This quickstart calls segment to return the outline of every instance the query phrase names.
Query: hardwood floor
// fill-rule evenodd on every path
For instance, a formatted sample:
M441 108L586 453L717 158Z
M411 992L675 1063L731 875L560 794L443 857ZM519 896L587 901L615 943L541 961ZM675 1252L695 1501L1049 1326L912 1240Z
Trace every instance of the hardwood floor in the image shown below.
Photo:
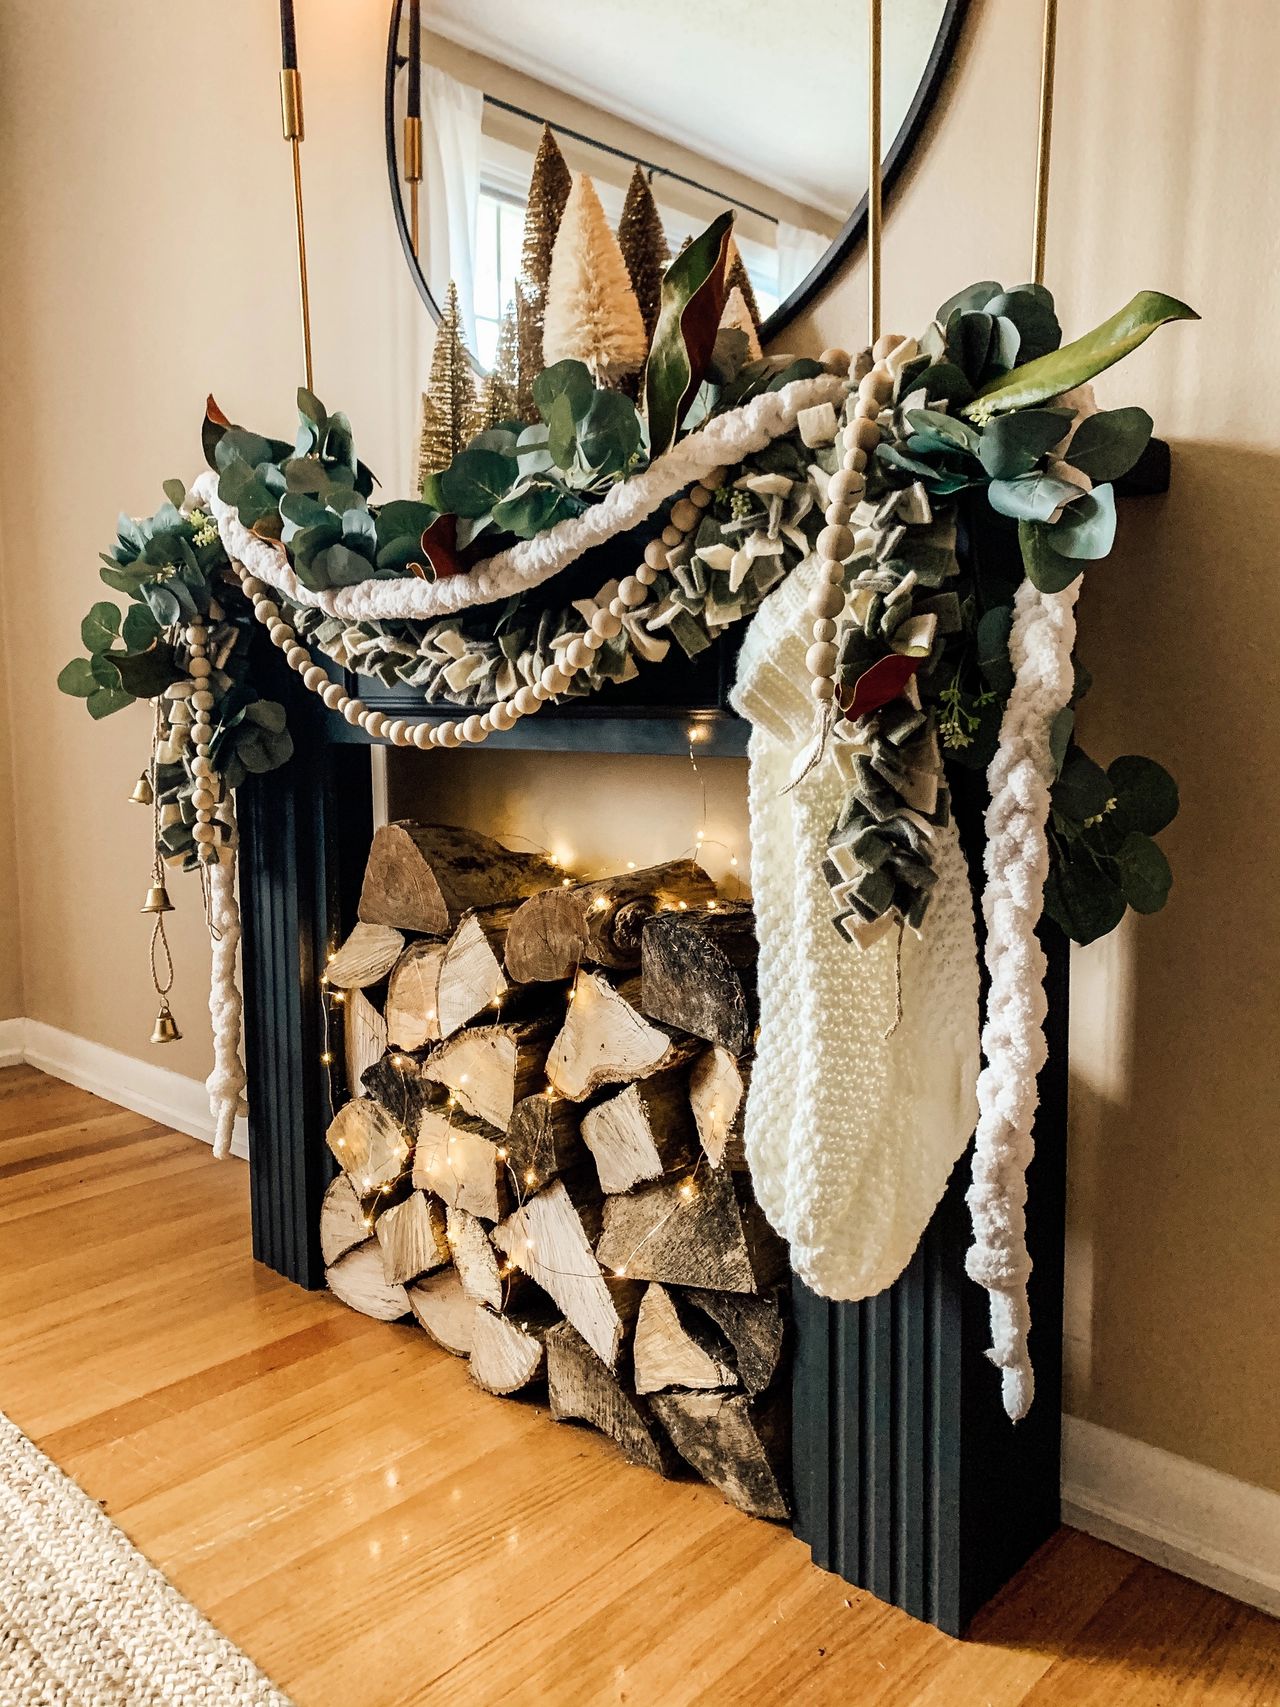
M959 1644L819 1572L786 1531L741 1517L700 1484L667 1484L625 1464L594 1434L550 1422L538 1406L489 1399L415 1328L373 1324L325 1296L305 1294L250 1261L246 1167L213 1161L206 1147L26 1068L0 1070L0 1407L91 1494L177 1585L305 1707L407 1707L412 1704L680 1707L688 1703L862 1707L1152 1707L1280 1704L1280 1623L1080 1535L1063 1530Z

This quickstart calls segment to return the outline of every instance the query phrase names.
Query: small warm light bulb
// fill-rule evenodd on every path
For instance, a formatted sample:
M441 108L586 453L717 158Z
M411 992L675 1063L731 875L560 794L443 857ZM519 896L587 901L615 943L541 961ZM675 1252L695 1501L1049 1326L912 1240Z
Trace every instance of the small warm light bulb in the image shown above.
M572 879L567 877L562 880L561 887L572 887Z
M508 1150L504 1147L498 1147L496 1153L499 1160L505 1161L508 1157Z
M632 860L627 861L627 869L633 871L637 869L636 862Z
M332 998L336 1005L344 1003L346 999L345 992L339 991L334 991Z
M688 903L681 899L677 904L679 910L687 910Z
M346 1146L346 1139L339 1137L336 1141L337 1147L343 1150Z
M532 1239L526 1239L525 1244L525 1248L527 1252L532 1253L534 1249L534 1243Z
M372 1229L374 1224L372 1217L366 1216L364 1219L364 1224L367 1229Z
M687 1200L693 1197L693 1186L688 1180L679 1187L681 1197Z
M460 1076L459 1085L465 1085L469 1083L469 1075L463 1072Z
M605 910L608 905L608 897L604 896L597 896L593 903L593 910L599 912Z
M525 1171L524 1179L524 1183L530 1187L534 1186L538 1183L536 1173L531 1169Z
M625 1265L615 1268L614 1273L615 1277L622 1278L626 1276L627 1271Z
M705 831L699 830L696 834L696 840L700 845L705 839Z
M716 910L718 904L715 899L710 899L707 904L708 910Z
M332 1064L334 1058L331 1052L324 1052L320 1057L322 1064L328 1065Z
M733 855L730 859L730 865L736 868L739 862L737 856Z

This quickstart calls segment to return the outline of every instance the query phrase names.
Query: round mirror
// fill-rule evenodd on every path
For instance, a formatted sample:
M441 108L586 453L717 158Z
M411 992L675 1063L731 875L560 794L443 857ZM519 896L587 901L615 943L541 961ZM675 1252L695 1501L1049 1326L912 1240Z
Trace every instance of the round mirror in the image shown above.
M727 207L735 210L735 238L763 341L780 331L864 235L866 219L867 27L865 6L842 0L812 0L797 11L759 0L691 6L687 0L545 0L516 8L508 0L392 0L385 96L388 169L401 242L421 295L438 319L451 280L457 287L462 336L481 370L490 369L519 278L531 178L546 125L571 173L591 176L608 221L617 230L637 173L647 183L671 255ZM886 190L911 153L953 54L967 0L895 0L884 8L882 106Z

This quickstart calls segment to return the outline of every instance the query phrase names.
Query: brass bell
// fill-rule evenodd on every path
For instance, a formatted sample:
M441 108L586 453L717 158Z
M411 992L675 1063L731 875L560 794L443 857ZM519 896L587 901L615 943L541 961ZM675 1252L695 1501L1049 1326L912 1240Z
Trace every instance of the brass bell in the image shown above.
M166 1000L159 1010L150 1040L154 1045L182 1039L182 1035L174 1019Z
M174 910L168 896L166 886L162 881L153 884L148 888L145 901L140 910L143 914L154 914L163 913Z
M154 804L154 794L148 774L144 772L139 777L129 797L129 802L150 806Z

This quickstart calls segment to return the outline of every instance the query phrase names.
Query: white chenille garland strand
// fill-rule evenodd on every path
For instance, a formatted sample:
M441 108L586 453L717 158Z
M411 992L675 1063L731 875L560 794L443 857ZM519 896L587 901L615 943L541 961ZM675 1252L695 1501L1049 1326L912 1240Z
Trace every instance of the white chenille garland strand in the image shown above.
M1025 580L1016 593L1009 648L1015 681L1002 721L998 748L987 773L990 797L986 820L984 915L987 929L985 956L990 982L982 1044L986 1063L978 1078L979 1115L968 1200L974 1238L965 1263L968 1275L989 1292L992 1344L988 1356L1001 1369L1004 1408L1015 1422L1026 1415L1035 1393L1028 1348L1030 1317L1026 1288L1031 1266L1025 1239L1026 1170L1033 1153L1032 1127L1037 1103L1037 1075L1046 1060L1044 956L1036 936L1049 860L1046 830L1054 772L1049 740L1053 719L1071 698L1078 581L1061 593L1042 594Z
M237 974L237 958L241 929L236 887L236 846L232 798L229 792L220 810L231 826L229 842L207 869L208 893L208 921L213 953L209 1004L213 1030L214 1066L205 1084L215 1125L213 1152L220 1160L230 1152L236 1116L247 1111L242 1094L247 1079L240 1055L242 1000Z

